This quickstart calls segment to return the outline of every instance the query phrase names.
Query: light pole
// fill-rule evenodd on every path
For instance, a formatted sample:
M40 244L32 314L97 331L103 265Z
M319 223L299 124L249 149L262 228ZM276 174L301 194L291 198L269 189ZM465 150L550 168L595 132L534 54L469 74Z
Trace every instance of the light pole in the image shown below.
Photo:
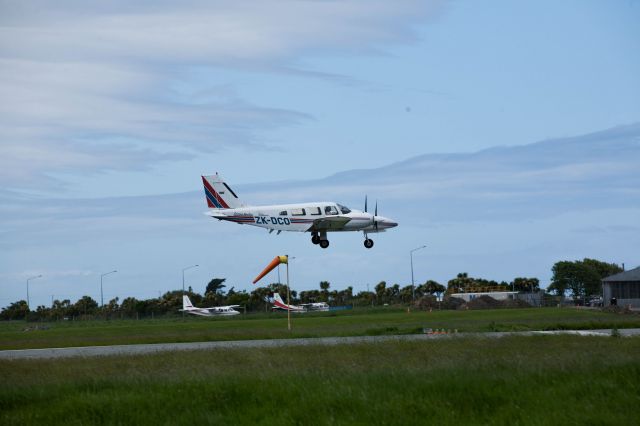
M194 268L200 266L197 264L182 269L182 286L183 296L185 292L185 277L184 273L186 270Z
M424 244L423 246L410 250L411 268L412 289L412 301L415 302L415 287L414 280L413 261L413 252L427 247Z
M197 264L190 266L182 269L182 293L184 298L185 292L185 276L184 274L186 270L194 268L200 266ZM182 313L183 319L185 315L184 310L183 309Z
M100 281L101 300L101 307L105 306L104 305L103 300L103 277L107 275L112 274L117 272L117 270L114 270L109 272L101 274Z
M26 280L27 300L27 306L29 309L30 311L30 307L29 290L29 281L35 279L40 278L42 277L41 273L40 275L30 277Z

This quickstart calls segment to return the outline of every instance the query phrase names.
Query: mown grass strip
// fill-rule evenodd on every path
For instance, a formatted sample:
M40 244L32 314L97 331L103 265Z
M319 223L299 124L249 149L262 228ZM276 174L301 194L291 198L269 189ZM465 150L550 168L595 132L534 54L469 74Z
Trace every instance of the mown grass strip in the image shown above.
M247 316L239 319L180 318L168 318L149 320L83 321L50 323L45 330L22 331L27 327L35 325L22 322L0 323L0 349L15 349L175 342L215 341L284 338L402 334L421 332L425 328L457 330L461 332L618 328L640 327L640 315L623 315L583 310L551 308L533 308L529 309L506 309L479 311L416 311L409 313L400 309L330 313L331 314L297 315L293 316L293 332L287 332L285 314Z

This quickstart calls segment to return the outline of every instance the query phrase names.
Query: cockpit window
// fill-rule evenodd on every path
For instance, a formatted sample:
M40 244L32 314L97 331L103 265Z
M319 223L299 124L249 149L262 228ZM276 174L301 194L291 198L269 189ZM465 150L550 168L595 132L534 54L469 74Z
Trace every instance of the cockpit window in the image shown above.
M282 216L287 216L287 211L285 210L283 211L281 211L279 215Z
M326 206L325 209L325 214L328 215L338 215L338 211L337 210L334 206Z
M351 212L351 211L348 207L338 204L338 208L339 208L342 214L347 214Z

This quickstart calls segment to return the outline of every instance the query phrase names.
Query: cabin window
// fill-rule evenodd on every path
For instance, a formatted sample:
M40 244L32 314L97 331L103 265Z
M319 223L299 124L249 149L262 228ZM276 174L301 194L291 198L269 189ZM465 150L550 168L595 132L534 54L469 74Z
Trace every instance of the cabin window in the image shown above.
M285 210L283 211L282 211L278 214L281 216L287 216L287 211Z
M347 214L351 212L351 211L348 207L338 204L338 206L342 214Z
M291 211L291 215L294 216L304 216L306 213L304 208L301 208L297 209L292 209Z
M319 215L321 214L321 210L320 207L312 207L314 208L309 208L309 214L312 215Z
M338 215L338 212L335 206L326 206L325 209L325 214L330 215Z

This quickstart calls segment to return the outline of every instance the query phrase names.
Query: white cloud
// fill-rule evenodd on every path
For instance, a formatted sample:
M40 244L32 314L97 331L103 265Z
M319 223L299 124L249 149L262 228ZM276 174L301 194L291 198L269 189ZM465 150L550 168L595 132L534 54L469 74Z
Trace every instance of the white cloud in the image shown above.
M312 52L373 52L388 43L412 42L412 25L437 12L441 2L335 1L273 1L247 2L218 1L212 2L113 2L97 4L76 1L48 2L5 2L0 7L0 96L4 101L0 105L0 179L5 186L24 187L48 173L81 173L133 168L183 158L174 151L202 152L235 146L265 146L267 130L296 123L309 118L306 114L250 104L234 94L196 83L189 78L189 70L196 66L292 73L296 71L298 58ZM209 92L205 100L183 95L174 88L179 85L192 88L191 93ZM337 80L344 77L302 69L301 75Z

